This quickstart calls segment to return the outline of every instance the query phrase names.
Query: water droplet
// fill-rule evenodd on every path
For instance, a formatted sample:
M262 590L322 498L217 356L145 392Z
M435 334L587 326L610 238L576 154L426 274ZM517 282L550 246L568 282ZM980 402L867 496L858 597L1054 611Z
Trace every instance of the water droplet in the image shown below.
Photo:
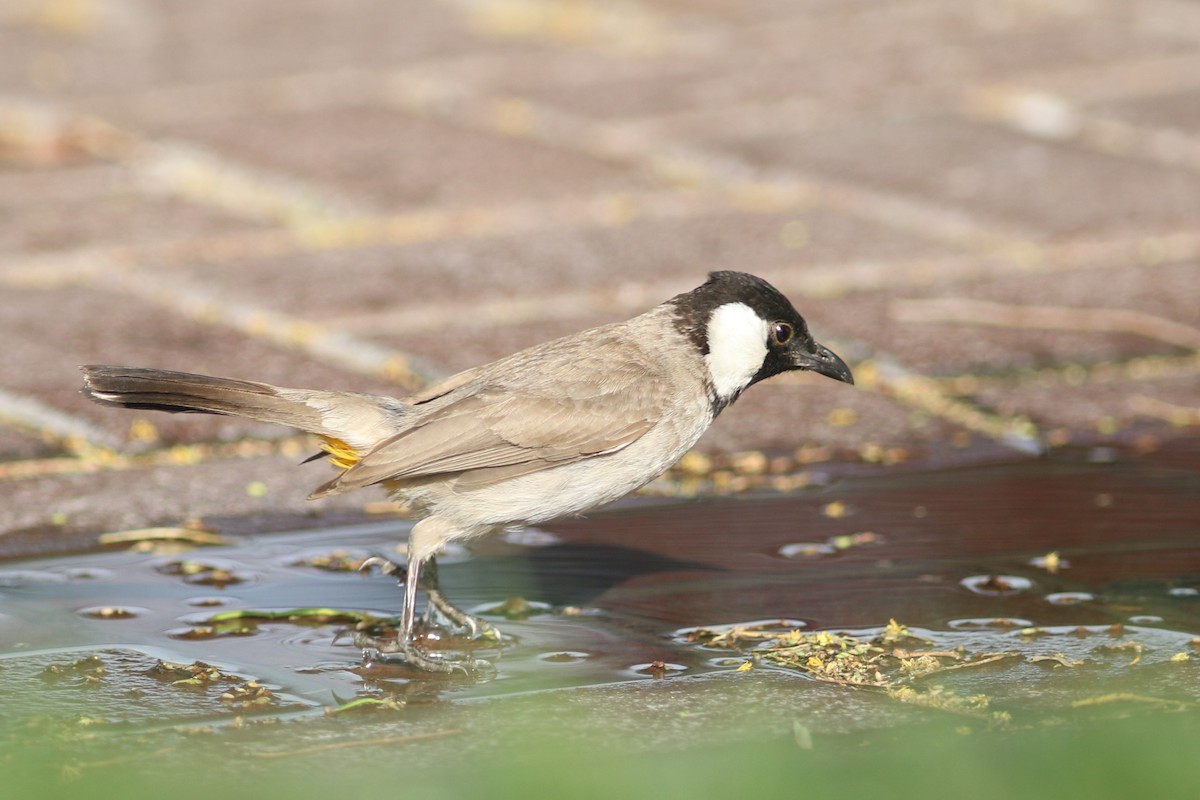
M1189 587L1177 587L1168 590L1168 594L1173 597L1195 597L1200 596L1200 589Z
M1095 601L1095 596L1089 593L1083 592L1063 592L1059 593L1050 594L1045 597L1046 601L1058 605L1072 605Z
M860 531L850 534L845 534L831 537L827 543L839 551L859 546L880 544L884 542L883 537L872 531Z
M1044 569L1051 574L1056 574L1059 570L1070 568L1070 563L1068 560L1061 558L1057 552L1052 552L1043 556L1039 556L1031 559L1026 563L1040 569Z
M1128 618L1128 623L1136 625L1157 625L1163 623L1164 619L1162 617L1155 615L1137 615Z
M851 508L845 503L839 500L828 503L822 507L822 513L829 518L836 519L842 518L852 513Z
M1017 576L997 575L981 575L964 578L960 581L961 585L974 593L991 596L1000 596L1027 591L1032 588L1032 582L1025 578Z

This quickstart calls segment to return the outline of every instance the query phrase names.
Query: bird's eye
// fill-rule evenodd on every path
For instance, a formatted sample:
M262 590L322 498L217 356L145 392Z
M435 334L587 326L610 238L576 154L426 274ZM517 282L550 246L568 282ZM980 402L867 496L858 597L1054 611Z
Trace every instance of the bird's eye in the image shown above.
M771 331L771 338L774 343L780 345L787 344L793 336L794 330L790 324L783 322L777 322L773 324Z

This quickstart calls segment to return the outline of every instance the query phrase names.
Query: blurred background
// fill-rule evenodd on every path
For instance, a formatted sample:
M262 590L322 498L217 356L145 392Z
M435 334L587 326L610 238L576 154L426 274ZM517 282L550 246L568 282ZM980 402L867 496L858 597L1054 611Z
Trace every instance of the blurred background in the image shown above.
M0 560L0 580L0 770L42 763L59 796L99 784L115 796L212 794L215 775L269 798L370 782L431 797L512 796L619 796L671 787L675 796L811 791L861 797L932 785L972 797L1195 796L1200 608L1197 491L1200 462L1200 0L0 0ZM329 468L297 465L315 447L291 431L227 418L113 412L80 397L80 363L156 366L307 387L396 393L558 335L634 315L703 281L716 268L758 273L791 297L817 336L854 367L856 387L809 375L780 376L748 391L653 493L744 496L689 505L648 503L475 544L441 562L452 599L495 616L519 593L533 616L494 617L507 634L497 680L472 686L363 666L340 621L217 624L215 612L319 606L391 614L400 602L392 579L355 575L356 558L392 550L404 527L371 492L306 502ZM695 628L760 621L874 635L912 624L927 658L962 662L868 690L817 678L704 646ZM164 658L224 676L207 688L156 661ZM179 542L222 546L179 555Z
M1200 413L1200 4L1191 0L629 0L204 0L2 0L0 21L0 533L47 534L181 519L218 508L230 514L304 510L308 484L291 467L309 446L283 430L219 418L134 417L91 406L78 395L78 363L127 363L230 375L295 386L396 392L560 334L635 314L725 268L757 272L791 296L817 335L854 365L858 387L793 375L754 388L715 424L691 468L734 462L783 475L811 462L924 463L1018 457L1065 445L1108 443L1150 450L1165 438L1194 436ZM324 500L358 509L372 497Z

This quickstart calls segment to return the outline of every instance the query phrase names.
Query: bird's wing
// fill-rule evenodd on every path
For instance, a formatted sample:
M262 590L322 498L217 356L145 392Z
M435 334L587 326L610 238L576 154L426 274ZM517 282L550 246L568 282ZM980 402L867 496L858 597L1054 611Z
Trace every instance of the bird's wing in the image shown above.
M614 364L597 363L595 356L581 355L569 364L558 364L554 381L528 381L517 367L505 382L464 389L461 396L421 419L415 426L394 435L363 455L360 461L313 494L319 496L387 481L400 481L506 467L505 474L519 474L566 464L590 456L617 451L640 438L661 419L671 394L665 380L635 360ZM537 369L546 369L546 363L537 363Z

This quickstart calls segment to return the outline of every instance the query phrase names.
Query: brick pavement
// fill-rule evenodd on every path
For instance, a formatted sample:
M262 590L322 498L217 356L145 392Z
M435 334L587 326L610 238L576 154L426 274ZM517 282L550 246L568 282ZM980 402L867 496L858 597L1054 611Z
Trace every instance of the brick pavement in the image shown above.
M69 541L71 534L202 516L306 513L306 489L324 479L321 466L294 467L308 444L280 429L228 419L114 414L78 397L78 363L140 363L304 385L390 392L580 327L630 315L696 284L710 268L740 268L765 276L794 298L818 335L855 364L858 389L795 375L757 387L721 418L699 449L717 455L749 450L866 461L920 459L954 446L985 455L1106 439L1140 445L1196 431L1200 390L1200 3L1187 0L966 1L962 0L641 0L613 3L584 0L206 0L9 0L0 9L0 498L0 540ZM322 501L318 510L355 510L375 498L365 494Z

